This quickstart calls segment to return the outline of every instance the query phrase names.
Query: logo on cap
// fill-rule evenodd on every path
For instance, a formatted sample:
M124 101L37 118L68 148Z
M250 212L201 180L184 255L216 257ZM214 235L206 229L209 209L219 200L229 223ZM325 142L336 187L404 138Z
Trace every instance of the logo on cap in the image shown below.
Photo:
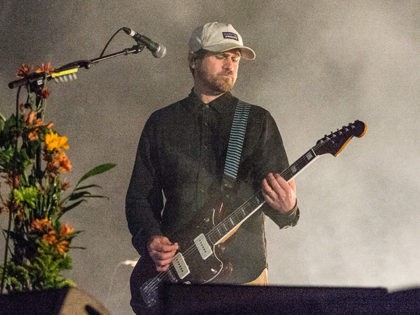
M225 39L232 39L238 41L239 41L238 36L236 33L230 32L222 32L224 40Z

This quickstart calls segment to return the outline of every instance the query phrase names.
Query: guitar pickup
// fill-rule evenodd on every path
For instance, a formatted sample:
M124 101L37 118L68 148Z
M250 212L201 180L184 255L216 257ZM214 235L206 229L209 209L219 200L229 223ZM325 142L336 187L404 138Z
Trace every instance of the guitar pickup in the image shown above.
M213 254L213 253L212 249L203 233L199 234L194 240L194 242L203 260L205 260Z
M190 272L189 268L183 256L179 251L174 257L172 263L176 271L178 276L181 280L185 278Z

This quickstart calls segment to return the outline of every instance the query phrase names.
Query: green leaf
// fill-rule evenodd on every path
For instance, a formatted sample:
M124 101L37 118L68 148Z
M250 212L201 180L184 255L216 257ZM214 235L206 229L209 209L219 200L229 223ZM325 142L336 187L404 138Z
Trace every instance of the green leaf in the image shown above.
M80 183L88 178L105 172L115 167L117 165L113 163L104 163L106 164L102 164L92 169L82 176L78 182L76 186L77 187Z
M74 189L74 191L78 191L91 188L102 188L101 186L94 184L90 184L92 185L87 185L78 187Z
M19 202L20 203L25 203L31 207L31 208L35 208L35 204L37 199L38 191L37 187L31 186L29 187L19 187L19 189L17 189L13 190L13 194L15 201Z
M76 200L90 195L92 194L88 191L82 191L78 192L74 193L76 192L74 192L70 194L68 200Z

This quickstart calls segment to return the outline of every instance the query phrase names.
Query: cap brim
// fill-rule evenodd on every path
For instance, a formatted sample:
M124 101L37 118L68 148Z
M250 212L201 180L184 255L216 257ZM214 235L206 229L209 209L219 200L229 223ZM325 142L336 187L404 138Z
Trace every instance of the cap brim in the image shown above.
M233 44L228 45L224 44L226 45L215 45L203 48L203 49L214 52L223 52L228 51L234 49L239 49L241 52L241 57L248 60L253 60L256 58L256 54L253 49L250 48L245 46L237 45L231 45Z

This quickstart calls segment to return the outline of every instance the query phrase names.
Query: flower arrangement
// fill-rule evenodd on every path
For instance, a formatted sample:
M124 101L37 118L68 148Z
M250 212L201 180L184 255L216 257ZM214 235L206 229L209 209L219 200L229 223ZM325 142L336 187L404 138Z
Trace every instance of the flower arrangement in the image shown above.
M4 261L0 266L1 284L1 294L4 288L9 292L26 291L38 289L57 288L75 285L72 281L63 276L63 271L72 269L72 262L69 252L73 240L80 232L62 221L63 214L91 198L103 198L104 196L91 194L90 190L100 186L91 184L84 184L85 180L93 176L107 171L116 165L111 163L99 165L82 176L71 191L70 184L62 178L64 174L71 171L72 165L66 153L69 148L67 137L55 131L53 123L44 121L46 101L50 93L46 85L48 76L54 71L50 64L43 64L34 72L41 75L43 79L35 85L27 85L27 99L22 104L17 101L16 112L7 119L0 113L0 214L8 216L8 227L3 233L6 241ZM18 77L27 78L31 73L32 67L23 64L18 71Z

